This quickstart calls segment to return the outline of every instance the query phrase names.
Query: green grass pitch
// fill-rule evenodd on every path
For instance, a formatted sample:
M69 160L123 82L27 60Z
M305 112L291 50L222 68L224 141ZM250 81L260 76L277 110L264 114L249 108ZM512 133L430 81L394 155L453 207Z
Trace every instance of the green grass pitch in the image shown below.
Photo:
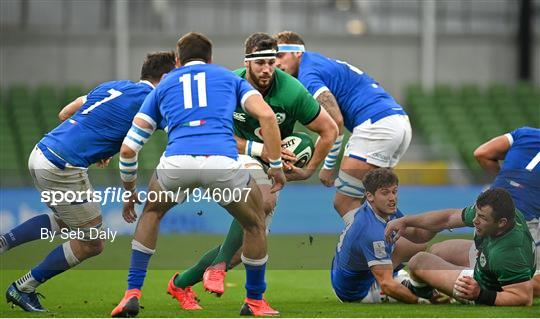
M272 235L269 240L270 258L267 275L268 290L265 298L280 312L282 317L538 317L540 300L536 299L534 307L512 307L500 308L481 306L447 305L363 304L341 304L335 297L330 286L329 267L337 239L336 235L310 235ZM47 297L41 303L51 311L44 314L28 314L17 308L10 308L3 300L0 304L0 317L108 317L112 309L120 299L126 286L126 279L130 253L130 237L121 237L107 247L103 254L80 265L75 269L62 274L40 287L39 291ZM166 292L166 284L174 272L188 267L204 251L218 244L223 236L193 235L169 235L160 237L157 252L151 261L150 268L143 290L142 307L139 317L237 317L244 297L244 272L240 269L229 272L226 281L226 293L220 298L203 292L200 284L194 289L199 295L204 310L193 312L183 311ZM0 285L3 289L43 258L47 251L56 244L39 241L12 250L0 257Z

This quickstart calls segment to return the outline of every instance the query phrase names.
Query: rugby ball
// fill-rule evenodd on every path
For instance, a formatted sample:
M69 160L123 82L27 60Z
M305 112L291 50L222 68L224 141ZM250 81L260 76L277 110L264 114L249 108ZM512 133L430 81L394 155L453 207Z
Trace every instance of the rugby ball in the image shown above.
M297 158L297 162L293 164L297 167L301 168L307 165L311 158L314 151L314 143L309 134L302 132L294 132L289 136L285 138L281 141L281 147L289 150L295 154Z

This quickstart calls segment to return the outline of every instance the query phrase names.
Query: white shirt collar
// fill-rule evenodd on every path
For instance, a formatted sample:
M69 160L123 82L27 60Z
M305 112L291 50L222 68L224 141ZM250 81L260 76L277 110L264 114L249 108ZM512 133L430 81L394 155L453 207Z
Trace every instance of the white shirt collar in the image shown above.
M370 207L371 211L376 218L383 223L386 224L388 221L385 220L375 212L373 208L370 204L369 201L368 203L366 198L367 205Z
M185 64L184 65L184 66L188 66L200 64L206 64L205 62L196 60L195 61L191 61Z
M155 87L150 81L146 80L140 80L139 83L143 83L148 85L153 89L155 89Z

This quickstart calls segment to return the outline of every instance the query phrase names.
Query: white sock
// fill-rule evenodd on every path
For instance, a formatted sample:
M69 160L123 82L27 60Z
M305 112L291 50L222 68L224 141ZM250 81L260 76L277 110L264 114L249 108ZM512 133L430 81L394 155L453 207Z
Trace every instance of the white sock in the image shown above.
M76 256L74 254L70 244L70 241L63 243L62 247L63 249L64 255L67 262L70 267L73 267L79 264L80 262Z
M246 257L242 254L241 257L242 262L247 265L254 266L261 266L265 264L268 260L268 255L267 255L261 259L253 259Z
M151 249L145 246L136 240L134 238L132 241L132 250L136 250L144 253L149 255L153 255L155 253L155 249Z
M31 273L31 271L29 271L29 272L14 282L17 288L18 289L23 292L30 293L35 291L36 289L41 283L35 279L34 278Z

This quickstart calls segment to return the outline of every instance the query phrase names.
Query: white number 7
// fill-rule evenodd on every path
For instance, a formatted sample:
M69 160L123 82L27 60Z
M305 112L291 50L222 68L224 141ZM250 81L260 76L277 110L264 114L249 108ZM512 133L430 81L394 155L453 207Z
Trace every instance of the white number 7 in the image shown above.
M118 91L114 89L109 89L107 92L111 95L95 103L82 112L82 114L87 114L97 107L105 103L122 95L122 92Z
M526 167L526 170L531 171L540 163L540 152L538 152L536 156L530 161Z

